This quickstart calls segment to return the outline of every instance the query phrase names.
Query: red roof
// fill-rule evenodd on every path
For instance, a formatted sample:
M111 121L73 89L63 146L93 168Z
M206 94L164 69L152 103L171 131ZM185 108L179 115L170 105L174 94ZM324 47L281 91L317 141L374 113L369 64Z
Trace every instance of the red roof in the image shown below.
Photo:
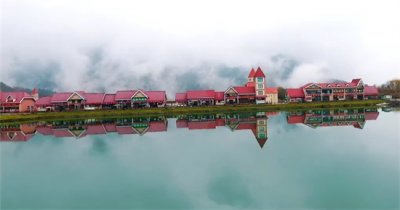
M215 92L215 100L224 100L224 92Z
M85 104L92 105L101 105L103 102L105 95L105 93L84 93L85 100L86 98Z
M47 97L42 97L37 100L36 102L36 106L47 106L51 105L51 98L53 97L49 96L45 96Z
M260 67L258 67L254 75L254 77L261 77L265 78L265 74L263 72Z
M278 88L272 87L270 88L265 88L266 95L267 94L278 94Z
M304 88L311 85L317 85L321 87L322 88L328 88L341 87L339 88L346 87L357 87L358 83L362 80L360 79L353 79L350 83L348 82L343 82L325 83L308 83L302 86L302 88Z
M247 87L254 87L255 85L255 83L253 82L248 82L244 85Z
M126 90L122 91L117 91L115 96L115 100L131 100L132 96L136 93L136 90Z
M62 102L67 102L68 98L74 93L70 92L60 92L62 93L57 93L53 94L53 95L51 99L51 103Z
M350 82L356 86L361 80L362 79L354 79Z
M145 93L148 97L148 102L157 103L164 103L166 100L166 92L164 91L145 91Z
M179 103L185 103L187 100L187 93L176 93L175 97L175 101Z
M294 88L291 88L287 89L287 94L289 98L303 98L305 97L304 94L303 90L301 88L297 88L293 89Z
M251 68L250 72L249 73L248 78L253 78L256 72L255 72L254 68Z
M379 91L378 91L377 87L373 86L367 86L367 84L364 88L364 94L367 96L377 96L379 95Z
M255 95L255 88L253 87L237 86L233 87L233 89L240 95Z
M116 132L116 127L115 123L106 123L108 124L104 124L104 129L105 127L106 132Z
M105 94L103 102L103 104L115 104L116 102L115 100L116 94Z
M25 98L33 99L33 96L25 92L20 91L18 92L4 92L0 91L0 103L10 103L10 102L7 102L7 98L10 97L10 99L14 100L14 102L11 102L12 103L19 103Z
M215 91L213 90L189 90L191 91L187 91L187 99L190 100L207 99L214 99L215 97Z

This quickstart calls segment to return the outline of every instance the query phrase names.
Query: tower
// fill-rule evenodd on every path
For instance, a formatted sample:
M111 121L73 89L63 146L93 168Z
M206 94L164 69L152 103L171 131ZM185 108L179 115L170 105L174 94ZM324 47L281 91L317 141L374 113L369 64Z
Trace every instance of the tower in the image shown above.
M31 93L32 97L34 97L35 100L38 100L39 98L39 94L38 89L34 88L32 91L32 95Z
M250 83L254 82L254 78L255 72L254 68L251 68L251 70L248 76L248 83Z
M265 104L265 90L266 86L265 75L261 69L262 68L258 67L254 75L255 83L255 89L256 93L257 103L262 103L262 99L263 100Z

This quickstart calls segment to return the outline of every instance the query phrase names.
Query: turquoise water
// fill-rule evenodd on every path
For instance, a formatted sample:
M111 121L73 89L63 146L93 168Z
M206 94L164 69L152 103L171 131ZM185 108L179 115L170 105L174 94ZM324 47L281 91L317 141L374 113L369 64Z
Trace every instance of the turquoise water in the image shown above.
M261 113L218 115L187 116L98 120L94 119L71 122L42 122L26 125L2 126L1 159L1 209L186 209L190 208L201 209L322 209L399 209L400 145L400 112L378 112L374 110L326 110L289 113Z

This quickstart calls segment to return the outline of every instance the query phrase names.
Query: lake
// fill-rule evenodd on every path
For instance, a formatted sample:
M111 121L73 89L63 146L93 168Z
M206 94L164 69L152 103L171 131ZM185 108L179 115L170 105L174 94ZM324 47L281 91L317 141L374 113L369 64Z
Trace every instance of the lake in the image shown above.
M53 121L24 124L1 125L1 209L210 209L322 209L399 209L400 145L400 112L385 112L371 108L360 109L316 110L268 113L264 112L250 113L145 117L139 118L122 117L113 119L90 119L71 121Z

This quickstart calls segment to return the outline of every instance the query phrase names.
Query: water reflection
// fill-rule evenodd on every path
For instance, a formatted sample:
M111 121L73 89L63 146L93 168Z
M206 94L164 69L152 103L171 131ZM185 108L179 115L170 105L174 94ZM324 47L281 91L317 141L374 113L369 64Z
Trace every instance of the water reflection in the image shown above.
M106 119L91 119L68 121L39 122L27 124L23 124L1 125L1 141L22 142L30 140L34 135L38 134L46 136L53 136L57 138L65 138L67 137L79 139L92 135L104 135L114 133L121 135L143 135L147 133L158 132L166 132L168 128L168 119L162 115L158 117L145 117ZM184 115L176 116L176 128L189 130L214 129L218 127L225 127L232 131L245 130L252 132L260 147L262 148L268 139L268 119L278 114L277 112L258 112L256 113L209 114L207 115ZM362 130L367 120L376 120L380 114L376 108L359 108L357 109L341 109L311 110L287 112L287 124L304 124L313 128L331 126L353 126Z

